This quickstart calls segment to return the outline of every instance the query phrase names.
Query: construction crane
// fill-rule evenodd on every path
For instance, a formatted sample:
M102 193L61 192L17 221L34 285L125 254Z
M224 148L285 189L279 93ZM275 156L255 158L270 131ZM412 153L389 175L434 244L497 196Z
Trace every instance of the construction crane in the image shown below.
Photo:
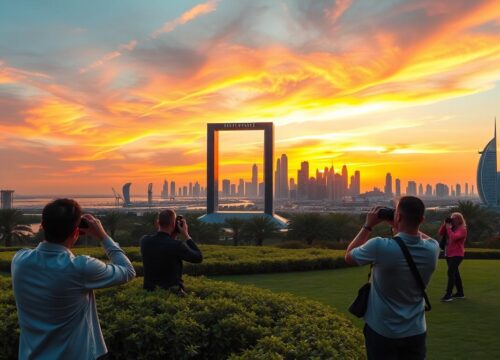
M123 200L122 196L113 188L112 187L112 191L114 195L115 202L115 206L118 207L120 206L120 200Z

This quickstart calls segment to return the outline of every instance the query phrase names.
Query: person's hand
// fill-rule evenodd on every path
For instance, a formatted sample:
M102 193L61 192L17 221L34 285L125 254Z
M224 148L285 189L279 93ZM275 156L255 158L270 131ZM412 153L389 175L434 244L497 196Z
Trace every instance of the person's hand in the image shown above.
M445 225L447 229L451 229L452 227L452 223L445 223Z
M372 228L383 221L378 216L378 211L380 210L381 206L376 206L378 207L373 207L368 213L366 219L365 225L366 225L371 228Z
M100 241L101 241L108 236L100 221L100 220L89 214L84 214L81 219L85 219L89 226L90 227L81 229L84 234L87 234L92 236L96 238Z
M185 240L189 239L190 238L189 233L188 225L185 219L181 219L180 222L179 226L180 232L184 239Z

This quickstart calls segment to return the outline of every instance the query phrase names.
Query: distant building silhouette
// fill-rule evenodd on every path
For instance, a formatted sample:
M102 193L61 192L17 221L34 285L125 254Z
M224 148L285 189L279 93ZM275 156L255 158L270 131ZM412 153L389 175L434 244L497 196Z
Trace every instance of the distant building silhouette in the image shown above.
M176 183L175 181L171 181L170 186L170 195L171 197L175 197L176 195Z
M406 190L406 195L412 196L416 196L417 194L417 185L415 181L409 181Z
M131 205L130 188L132 184L133 183L126 183L125 185L124 183L122 190L123 194L124 206L129 206Z
M223 179L222 182L222 196L225 197L229 197L230 195L230 180L226 179Z
M391 197L393 196L392 183L392 177L391 173L387 173L386 176L384 190L385 195Z
M14 194L14 190L2 190L0 191L1 205L1 209L11 209L14 207L13 202Z
M401 183L400 179L397 178L395 181L395 195L397 198L401 197Z
M148 188L148 206L152 206L153 202L153 184L151 183L149 183Z
M481 156L478 164L477 175L477 187L480 199L486 206L495 207L498 205L498 183L497 160L496 122L495 118L494 135L493 139L488 142L484 149L480 152Z

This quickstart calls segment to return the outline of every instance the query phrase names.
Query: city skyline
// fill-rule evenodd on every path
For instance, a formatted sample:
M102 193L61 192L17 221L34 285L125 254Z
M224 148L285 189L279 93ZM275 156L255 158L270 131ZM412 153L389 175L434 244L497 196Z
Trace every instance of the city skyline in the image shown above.
M75 0L70 3L54 1L43 6L32 2L6 2L0 14L0 180L0 189L15 189L17 194L103 194L130 181L138 192L146 193L149 182L160 183L164 177L175 177L180 184L195 178L204 184L206 167L206 124L210 122L275 122L275 152L289 154L288 169L298 169L304 157L320 169L335 163L358 169L363 173L362 192L380 185L380 177L396 168L405 188L408 180L425 183L475 184L478 152L490 137L490 122L499 111L500 83L500 3L494 0L460 1L327 1L303 2L288 0L278 2L217 0L172 2L142 1L104 2ZM244 176L248 164L260 164L256 154L261 154L262 136L248 132L221 136L220 173Z

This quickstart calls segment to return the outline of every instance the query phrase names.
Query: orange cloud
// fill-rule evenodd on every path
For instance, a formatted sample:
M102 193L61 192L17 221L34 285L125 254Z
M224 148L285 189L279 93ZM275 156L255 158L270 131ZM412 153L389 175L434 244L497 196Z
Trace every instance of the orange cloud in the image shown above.
M163 26L152 33L150 37L156 38L162 34L172 32L178 25L183 25L193 20L202 15L215 11L218 3L221 1L219 0L210 0L206 2L195 6L189 10L185 12L179 17L173 20L166 22Z

